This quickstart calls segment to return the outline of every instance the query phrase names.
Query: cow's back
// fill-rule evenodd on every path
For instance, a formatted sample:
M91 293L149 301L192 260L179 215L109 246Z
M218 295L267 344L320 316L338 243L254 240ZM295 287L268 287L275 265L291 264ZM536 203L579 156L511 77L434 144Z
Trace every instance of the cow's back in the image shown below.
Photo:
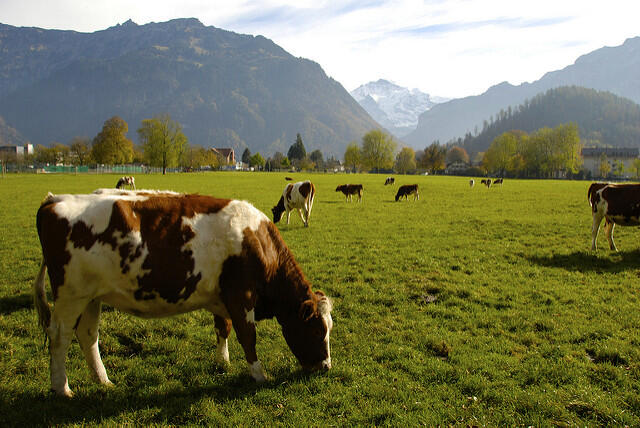
M37 214L38 230L55 297L60 293L81 293L98 297L123 310L142 316L163 316L195 309L207 305L218 292L218 282L224 261L232 255L241 254L245 229L256 230L261 223L269 219L247 202L213 198L205 195L185 195L141 191L137 192L105 192L101 194L52 196L46 199Z

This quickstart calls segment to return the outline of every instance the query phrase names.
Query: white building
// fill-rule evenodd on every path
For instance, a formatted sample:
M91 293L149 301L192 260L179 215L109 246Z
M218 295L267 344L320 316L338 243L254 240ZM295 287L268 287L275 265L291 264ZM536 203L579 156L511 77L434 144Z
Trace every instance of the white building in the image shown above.
M633 163L639 156L640 152L638 148L583 148L582 153L585 169L591 172L593 177L600 177L600 166L603 158L610 164L610 171L615 174L617 167L621 161L624 165L624 172L622 177L629 178L635 175Z

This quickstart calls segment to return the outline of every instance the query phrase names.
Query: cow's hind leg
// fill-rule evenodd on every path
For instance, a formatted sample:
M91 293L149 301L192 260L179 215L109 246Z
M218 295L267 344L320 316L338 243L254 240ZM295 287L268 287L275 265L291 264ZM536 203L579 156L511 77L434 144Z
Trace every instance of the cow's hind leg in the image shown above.
M615 251L617 251L617 249L613 239L613 232L615 224L611 221L609 219L605 218L605 231L610 248L610 250Z
M601 216L596 213L593 214L592 233L592 242L591 251L595 251L596 249L596 245L597 237L602 219L602 216Z
M224 367L230 365L228 346L228 339L232 326L231 320L225 318L214 314L214 319L217 341L216 356L215 360L217 364Z
M68 381L65 364L67 354L74 332L74 327L80 320L79 318L88 302L65 302L59 299L55 304L50 324L47 329L47 333L49 337L51 387L53 391L60 395L68 397L72 397L73 394L68 385Z
M101 313L101 300L95 299L88 304L77 323L75 330L80 347L83 352L91 374L93 379L100 384L112 385L112 383L108 378L105 368L100 356L98 341L99 336L98 332Z

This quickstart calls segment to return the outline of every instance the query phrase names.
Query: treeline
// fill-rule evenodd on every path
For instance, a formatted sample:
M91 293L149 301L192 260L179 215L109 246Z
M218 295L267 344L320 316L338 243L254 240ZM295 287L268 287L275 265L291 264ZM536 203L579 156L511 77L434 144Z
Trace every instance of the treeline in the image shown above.
M571 86L552 89L529 100L514 109L510 107L485 120L481 131L475 130L475 135L468 133L462 138L449 142L465 148L469 152L484 152L496 137L515 129L530 133L545 127L555 127L562 124L573 122L579 127L581 139L585 146L598 147L640 147L640 105L611 93L581 87Z
M515 177L544 178L560 178L574 175L578 173L583 162L581 155L582 145L579 135L578 126L574 123L557 125L554 129L545 127L529 134L523 131L512 131L504 133L495 138L484 154L482 165L485 170L490 174L502 177L508 176Z

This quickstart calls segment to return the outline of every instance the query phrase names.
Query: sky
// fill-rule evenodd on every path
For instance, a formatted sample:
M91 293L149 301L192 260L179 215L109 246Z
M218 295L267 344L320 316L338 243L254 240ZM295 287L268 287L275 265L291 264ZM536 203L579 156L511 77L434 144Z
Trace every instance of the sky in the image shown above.
M0 0L0 23L16 26L91 32L108 28L131 19L139 25L179 18L197 18L205 25L245 34L266 36L294 56L310 59L320 64L328 76L338 81L350 92L365 83L383 78L405 87L418 89L433 96L455 98L480 94L492 86L505 81L516 84L538 80L547 72L565 68L581 56L604 46L618 46L628 38L640 36L640 0L313 0L282 1L276 0L177 0Z

